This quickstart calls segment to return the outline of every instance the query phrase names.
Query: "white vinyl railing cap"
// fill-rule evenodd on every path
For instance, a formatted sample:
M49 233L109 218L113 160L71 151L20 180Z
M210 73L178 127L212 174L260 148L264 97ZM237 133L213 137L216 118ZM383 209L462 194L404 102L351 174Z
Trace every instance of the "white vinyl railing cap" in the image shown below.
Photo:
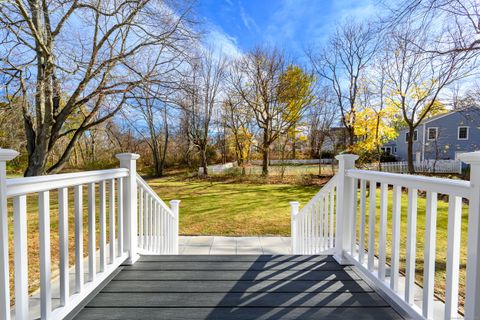
M351 160L356 161L359 157L358 155L354 154L340 154L334 157L338 160L343 160L341 159L347 160Z
M464 153L459 155L458 158L463 162L469 164L480 164L480 151L476 151L474 152Z
M4 149L0 148L0 161L8 161L13 159L19 155L19 152L16 151L11 149Z
M139 154L131 153L119 153L121 154L116 154L116 158L121 161L124 160L136 160L140 158L140 156Z

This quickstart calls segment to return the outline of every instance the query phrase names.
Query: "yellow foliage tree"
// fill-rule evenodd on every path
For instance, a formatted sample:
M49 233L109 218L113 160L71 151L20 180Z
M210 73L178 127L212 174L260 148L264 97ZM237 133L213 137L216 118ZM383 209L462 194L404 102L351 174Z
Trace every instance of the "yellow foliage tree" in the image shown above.
M378 152L382 145L391 140L396 138L398 134L394 127L390 124L395 117L399 110L392 106L388 106L379 110L372 107L365 108L357 113L354 129L355 135L357 139L356 143L352 146L352 151L358 154L362 154L374 152Z

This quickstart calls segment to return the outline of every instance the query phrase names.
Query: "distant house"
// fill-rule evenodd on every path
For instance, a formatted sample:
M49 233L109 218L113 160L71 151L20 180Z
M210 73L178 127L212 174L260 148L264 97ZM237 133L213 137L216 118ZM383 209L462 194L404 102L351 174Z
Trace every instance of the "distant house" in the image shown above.
M436 160L450 160L457 159L458 155L462 153L480 150L480 107L471 107L463 109L451 111L447 113L435 116L424 121L418 126L414 133L414 143L413 148L414 160L418 161L435 159ZM385 153L394 155L400 161L406 161L408 156L407 153L408 143L407 145L408 129L400 130L397 138L383 145L382 149Z

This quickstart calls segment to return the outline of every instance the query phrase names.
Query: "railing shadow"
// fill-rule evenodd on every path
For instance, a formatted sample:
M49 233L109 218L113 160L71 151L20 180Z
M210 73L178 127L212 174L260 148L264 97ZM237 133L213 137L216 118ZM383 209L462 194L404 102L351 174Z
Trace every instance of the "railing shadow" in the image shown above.
M320 261L317 256L282 256L282 261L266 260L264 256L258 258L236 283L217 304L208 316L209 319L254 319L305 318L313 318L317 317L319 310L322 306L322 316L327 317L333 314L337 317L350 307L357 307L367 304L377 305L377 300L364 295L360 301L356 293L373 291L362 286L341 266L326 257L324 261ZM270 257L275 259L275 255Z

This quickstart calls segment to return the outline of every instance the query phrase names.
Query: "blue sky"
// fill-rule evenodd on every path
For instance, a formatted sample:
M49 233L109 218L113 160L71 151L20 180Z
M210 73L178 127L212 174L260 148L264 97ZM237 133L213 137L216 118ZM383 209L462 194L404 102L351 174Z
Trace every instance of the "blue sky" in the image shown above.
M209 32L207 38L216 47L220 46L228 54L235 55L249 50L257 45L265 44L278 46L293 58L301 59L305 47L320 44L326 40L329 34L334 30L336 22L351 18L361 19L373 16L381 9L376 0L225 0L199 0L197 10L199 17L205 24L205 29Z

